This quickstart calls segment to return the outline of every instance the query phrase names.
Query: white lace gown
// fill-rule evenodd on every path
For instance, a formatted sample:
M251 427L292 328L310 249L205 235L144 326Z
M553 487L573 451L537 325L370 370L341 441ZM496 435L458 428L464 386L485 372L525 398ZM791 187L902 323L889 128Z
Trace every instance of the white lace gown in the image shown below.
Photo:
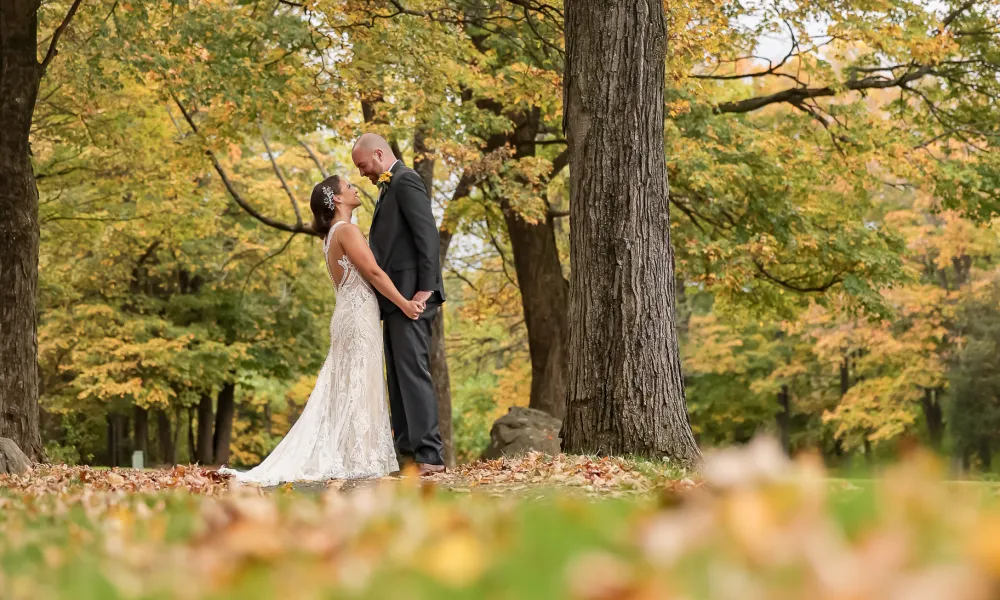
M295 481L318 481L332 479L357 479L382 477L399 469L392 439L383 375L383 350L378 303L372 288L345 255L338 261L344 272L338 284L328 258L330 243L340 222L334 225L323 244L324 256L331 279L335 284L337 300L330 326L331 346L312 393L302 413L286 436L269 456L258 466L244 473L223 467L220 472L234 475L238 481L268 486Z

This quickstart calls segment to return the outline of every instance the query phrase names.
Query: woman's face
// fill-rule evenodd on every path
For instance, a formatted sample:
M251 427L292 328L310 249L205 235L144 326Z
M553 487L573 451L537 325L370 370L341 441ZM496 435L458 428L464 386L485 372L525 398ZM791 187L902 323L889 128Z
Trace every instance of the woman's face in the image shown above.
M340 188L338 195L343 203L348 207L355 208L361 204L358 192L351 183L346 178L341 179Z

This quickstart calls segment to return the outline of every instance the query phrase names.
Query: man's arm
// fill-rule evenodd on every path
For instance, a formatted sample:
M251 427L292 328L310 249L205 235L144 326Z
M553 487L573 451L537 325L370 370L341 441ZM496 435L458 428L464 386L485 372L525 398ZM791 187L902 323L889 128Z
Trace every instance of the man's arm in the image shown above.
M421 179L414 173L406 172L400 176L397 200L401 211L413 235L417 254L417 286L418 292L413 299L419 301L426 301L436 287L440 271L439 255L440 251L439 231L432 212L428 195Z

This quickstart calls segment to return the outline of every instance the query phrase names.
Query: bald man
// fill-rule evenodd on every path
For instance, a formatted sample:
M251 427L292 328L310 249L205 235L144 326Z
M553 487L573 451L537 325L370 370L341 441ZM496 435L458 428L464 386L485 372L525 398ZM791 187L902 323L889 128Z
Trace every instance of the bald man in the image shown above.
M387 274L404 297L424 302L428 307L419 319L411 320L390 301L377 292L383 324L384 348L392 426L396 448L401 464L414 462L422 475L445 471L439 427L436 395L430 372L430 344L433 319L438 317L445 298L439 258L439 235L427 191L419 175L396 158L386 140L376 134L365 134L355 143L351 158L361 174L380 188L369 235L369 244L378 264Z

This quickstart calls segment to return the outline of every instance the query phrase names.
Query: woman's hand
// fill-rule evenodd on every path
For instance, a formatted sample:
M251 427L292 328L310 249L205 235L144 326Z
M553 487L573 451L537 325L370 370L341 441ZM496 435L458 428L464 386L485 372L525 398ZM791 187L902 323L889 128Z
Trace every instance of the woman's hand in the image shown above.
M408 300L402 310L407 316L413 320L417 320L422 314L425 309L426 304L422 302L418 302L414 300Z

